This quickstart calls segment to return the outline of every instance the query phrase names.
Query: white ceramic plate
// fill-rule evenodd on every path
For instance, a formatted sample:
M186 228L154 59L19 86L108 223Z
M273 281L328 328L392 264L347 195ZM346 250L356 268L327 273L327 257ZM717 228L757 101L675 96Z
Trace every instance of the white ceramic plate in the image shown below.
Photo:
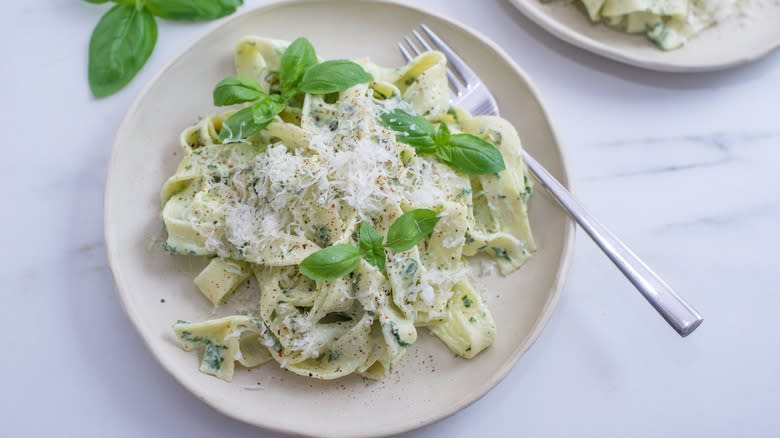
M132 105L117 133L109 169L105 198L105 233L108 255L119 295L132 322L162 366L195 395L224 414L264 428L313 436L373 436L410 430L446 417L478 399L499 382L538 336L555 307L570 258L573 241L573 225L543 192L536 195L531 203L531 218L540 249L524 267L507 278L485 278L481 284L497 324L498 338L496 344L471 361L456 358L438 340L422 332L420 341L411 347L391 375L382 381L370 381L354 376L334 381L318 381L294 375L271 363L252 370L240 369L231 384L198 372L198 354L181 350L170 327L178 318L195 321L222 315L230 309L215 310L193 285L193 278L205 262L193 257L172 257L159 250L161 230L159 189L181 158L177 138L181 130L212 110L211 89L220 79L233 73L233 49L241 36L255 34L290 40L305 34L324 58L369 56L384 65L401 65L394 43L419 22L428 24L461 51L496 94L503 113L517 128L526 147L566 185L569 179L565 163L548 118L529 79L501 50L468 28L422 11L385 2L324 1L281 2L247 11L220 24L169 64ZM257 292L248 287L238 293L248 300Z
M780 4L775 0L747 0L742 13L701 33L693 38L682 48L666 52L659 49L643 35L632 35L614 30L605 25L592 23L583 12L568 1L560 0L545 2L538 0L511 0L514 5L529 18L554 35L572 44L614 60L653 70L676 72L687 72L719 70L755 61L780 47Z

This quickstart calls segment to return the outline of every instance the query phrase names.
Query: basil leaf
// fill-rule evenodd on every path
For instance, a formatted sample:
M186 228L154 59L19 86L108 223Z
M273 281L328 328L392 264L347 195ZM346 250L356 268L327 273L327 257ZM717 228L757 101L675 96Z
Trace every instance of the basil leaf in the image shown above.
M441 146L445 145L448 143L451 136L449 128L446 123L440 123L439 128L434 138L436 145Z
M382 243L382 237L373 227L369 222L363 221L360 226L359 233L359 248L361 255L366 262L378 268L381 272L385 272L386 255Z
M380 114L380 119L384 126L396 132L398 140L414 147L419 153L434 152L436 144L434 137L436 131L434 127L428 120L421 116L416 114L411 114L400 109Z
M304 73L298 86L299 90L305 93L322 95L342 91L354 85L371 81L374 78L359 65L349 60L331 60L309 67Z
M267 126L270 122L263 124L255 123L253 107L247 107L235 113L229 118L223 122L219 135L219 138L222 143L234 143L250 137L260 131Z
M226 78L219 82L215 87L213 91L213 99L214 105L221 106L230 105L258 100L264 95L259 84L254 79L236 76Z
M302 261L299 267L300 272L309 278L315 280L328 280L340 278L352 272L360 264L360 251L354 246L347 244L338 244L323 249L311 254Z
M176 20L189 20L193 21L202 20L210 20L222 17L235 12L236 8L244 3L242 0L144 0L147 9L154 15L165 19Z
M252 106L253 117L254 123L260 125L264 128L284 109L285 105L279 102L274 98L269 96L258 102Z
M410 249L431 233L438 222L440 218L437 212L429 209L416 209L405 213L393 222L387 233L387 240L384 246L397 252L405 251Z
M157 26L153 16L145 9L139 9L132 5L122 4L117 4L108 11L99 21L92 34L89 47L88 79L91 90L95 97L103 97L113 94L125 86L139 71L152 53L157 37Z
M448 144L435 149L437 157L451 167L466 174L472 174L476 175L497 173L505 169L505 164L502 156L499 150L491 144L475 136L468 134L455 134L450 136Z
M295 94L295 90L302 78L306 70L318 62L315 50L309 41L305 38L299 37L289 45L282 56L279 74L280 75L281 89L282 94L286 96Z

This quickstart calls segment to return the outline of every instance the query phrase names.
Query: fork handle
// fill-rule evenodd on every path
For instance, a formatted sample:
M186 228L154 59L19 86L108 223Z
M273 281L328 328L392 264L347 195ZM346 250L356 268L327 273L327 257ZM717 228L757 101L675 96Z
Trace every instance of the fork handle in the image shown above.
M585 207L538 162L524 150L523 157L529 169L539 181L568 214L571 218L575 220L665 320L683 337L693 332L703 321L702 316L641 260L620 240L591 215Z

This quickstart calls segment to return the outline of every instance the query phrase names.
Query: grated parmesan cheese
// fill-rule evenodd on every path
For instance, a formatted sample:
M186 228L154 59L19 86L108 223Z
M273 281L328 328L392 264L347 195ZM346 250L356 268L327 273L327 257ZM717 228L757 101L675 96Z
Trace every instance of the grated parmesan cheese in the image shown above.
M439 290L446 291L451 290L454 285L468 277L470 273L469 265L465 264L450 269L444 268L437 268L431 267L421 274L420 279L420 283L409 290L416 297L420 297L428 306L432 305L436 295L434 287Z
M320 355L321 341L318 331L309 331L301 337L293 340L290 347L294 350L300 351L303 355L316 358Z

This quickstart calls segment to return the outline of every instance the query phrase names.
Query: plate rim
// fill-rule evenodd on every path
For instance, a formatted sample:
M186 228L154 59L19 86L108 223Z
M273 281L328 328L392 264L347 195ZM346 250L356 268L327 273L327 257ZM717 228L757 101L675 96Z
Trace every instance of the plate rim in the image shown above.
M320 3L328 0L272 0L266 3L245 9L220 22L213 24L160 68L144 86L128 108L114 136L107 168L103 200L103 219L106 253L116 292L124 312L142 341L159 365L178 383L196 398L224 416L264 430L298 436L309 436L301 431L278 424L264 423L239 415L201 395L197 389L197 385L180 376L175 369L164 362L150 336L145 335L141 328L141 315L136 307L131 309L114 254L117 250L110 237L115 227L109 222L109 209L113 184L112 171L118 165L117 152L120 139L119 134L125 130L130 118L138 109L151 88L182 56L219 29L230 25L244 15L300 3ZM564 236L559 265L550 289L550 295L527 337L511 354L506 362L494 372L490 378L469 392L458 402L435 414L395 426L389 426L366 433L354 434L344 433L338 436L356 436L369 437L394 435L424 427L449 417L478 401L500 383L516 365L519 360L538 339L557 307L573 258L576 229L574 222L567 217L565 223ZM536 99L549 127L559 153L562 175L561 183L573 193L572 175L565 149L561 142L554 124L535 84L524 70L496 43L477 30L457 20L420 6L402 3L398 0L361 0L367 3L376 3L407 9L421 14L435 17L463 31L471 37L486 45L503 59L515 74L525 81L532 96Z
M542 2L539 0L509 0L513 5L526 17L552 35L570 44L600 56L619 62L637 67L660 72L677 73L711 72L729 69L754 62L767 56L780 48L780 39L748 54L723 61L709 62L694 64L683 64L650 60L641 56L633 55L626 51L588 37L568 26L564 25L545 14L539 13L537 9L529 5L531 1ZM588 18L583 16L584 20Z

